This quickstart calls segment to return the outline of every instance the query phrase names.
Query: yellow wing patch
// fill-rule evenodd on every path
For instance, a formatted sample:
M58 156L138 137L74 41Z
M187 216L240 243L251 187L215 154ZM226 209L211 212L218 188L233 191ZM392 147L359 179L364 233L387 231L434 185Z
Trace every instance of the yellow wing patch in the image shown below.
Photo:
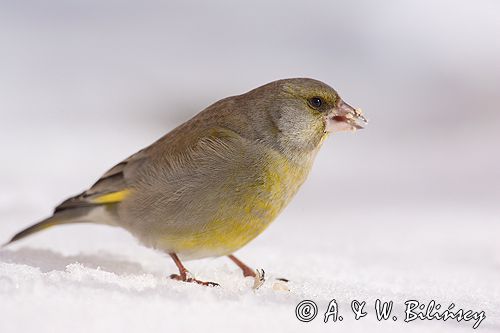
M117 203L122 201L129 195L131 191L127 189L121 191L109 193L102 195L92 199L92 203L99 204L106 204Z

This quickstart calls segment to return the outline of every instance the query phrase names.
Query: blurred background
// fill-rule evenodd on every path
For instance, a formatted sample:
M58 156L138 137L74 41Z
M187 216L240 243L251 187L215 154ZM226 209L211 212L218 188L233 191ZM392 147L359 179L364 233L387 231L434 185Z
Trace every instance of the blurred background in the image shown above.
M470 294L474 302L498 312L500 303L489 298L500 293L493 281L500 277L500 153L500 116L499 107L500 67L500 3L493 0L385 1L150 1L78 0L22 1L0 1L0 190L1 242L26 225L51 213L53 207L67 197L88 188L106 169L152 142L218 99L242 93L278 78L309 77L321 80L336 88L349 104L363 109L370 122L365 131L332 135L321 150L309 179L290 206L266 232L241 252L243 257L286 275L293 263L292 277L306 279L306 272L298 271L295 264L305 260L318 276L344 284L345 289L365 283L374 283L372 290L395 290L404 294L408 285L415 285L413 274L420 271L421 293L453 300ZM123 255L132 242L123 232L103 227L74 226L43 233L22 244L70 254L119 249ZM23 257L12 254L7 260ZM203 270L206 264L193 263Z

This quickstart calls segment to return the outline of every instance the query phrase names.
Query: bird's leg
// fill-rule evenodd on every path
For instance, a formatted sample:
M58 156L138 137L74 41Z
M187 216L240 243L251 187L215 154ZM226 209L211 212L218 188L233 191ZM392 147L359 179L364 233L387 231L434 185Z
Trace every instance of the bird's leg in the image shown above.
M230 259L242 270L244 277L252 277L255 279L253 288L256 289L258 288L264 283L265 279L265 274L264 270L260 269L261 270L254 270L252 269L237 258L233 255L228 255L229 259Z
M178 257L176 253L169 253L169 254L175 263L179 270L179 274L174 274L170 275L170 278L173 279L185 282L197 283L198 284L206 286L219 286L219 284L214 282L207 282L195 279L192 275L184 266Z
M256 271L252 269L237 258L233 255L228 255L229 260L230 259L242 270L244 277L256 277Z

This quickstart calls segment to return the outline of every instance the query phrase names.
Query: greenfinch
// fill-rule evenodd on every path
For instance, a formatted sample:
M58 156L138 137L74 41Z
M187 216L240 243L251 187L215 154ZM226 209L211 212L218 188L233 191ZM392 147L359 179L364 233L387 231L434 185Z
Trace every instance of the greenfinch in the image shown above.
M68 199L55 208L53 215L15 235L6 245L39 231L57 225L86 222L118 226L128 231L144 245L169 254L179 269L179 274L173 274L170 278L205 285L216 285L216 283L197 280L183 265L181 259L227 256L242 269L244 276L251 276L259 280L263 280L263 271L253 270L232 254L264 231L290 201L307 178L318 150L330 132L360 129L366 121L361 112L345 103L333 88L322 82L307 77L274 81L241 95L225 98L211 105L152 144L114 166L86 191Z

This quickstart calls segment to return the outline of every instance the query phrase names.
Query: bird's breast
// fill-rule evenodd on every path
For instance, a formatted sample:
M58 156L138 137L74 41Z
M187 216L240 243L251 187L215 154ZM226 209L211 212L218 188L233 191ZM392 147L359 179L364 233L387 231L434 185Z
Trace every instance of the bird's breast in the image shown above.
M258 172L254 176L244 180L240 177L234 177L238 182L229 182L225 188L228 192L225 200L219 202L216 210L202 230L195 232L188 237L184 237L177 246L192 254L186 257L192 257L209 256L214 256L230 254L242 247L263 232L291 200L307 177L310 169L310 163L299 165L275 153L266 156L264 163L257 168Z
M205 149L200 157L196 155L181 167L167 173L163 171L150 175L151 181L139 183L140 188L134 190L131 196L134 200L128 200L121 206L122 226L138 237L146 245L169 252L176 252L184 258L200 258L210 256L220 256L234 252L263 232L291 200L308 175L314 155L305 156L302 163L297 163L297 158L291 160L277 151L253 144L247 143L234 147L229 145L217 147L208 153Z

